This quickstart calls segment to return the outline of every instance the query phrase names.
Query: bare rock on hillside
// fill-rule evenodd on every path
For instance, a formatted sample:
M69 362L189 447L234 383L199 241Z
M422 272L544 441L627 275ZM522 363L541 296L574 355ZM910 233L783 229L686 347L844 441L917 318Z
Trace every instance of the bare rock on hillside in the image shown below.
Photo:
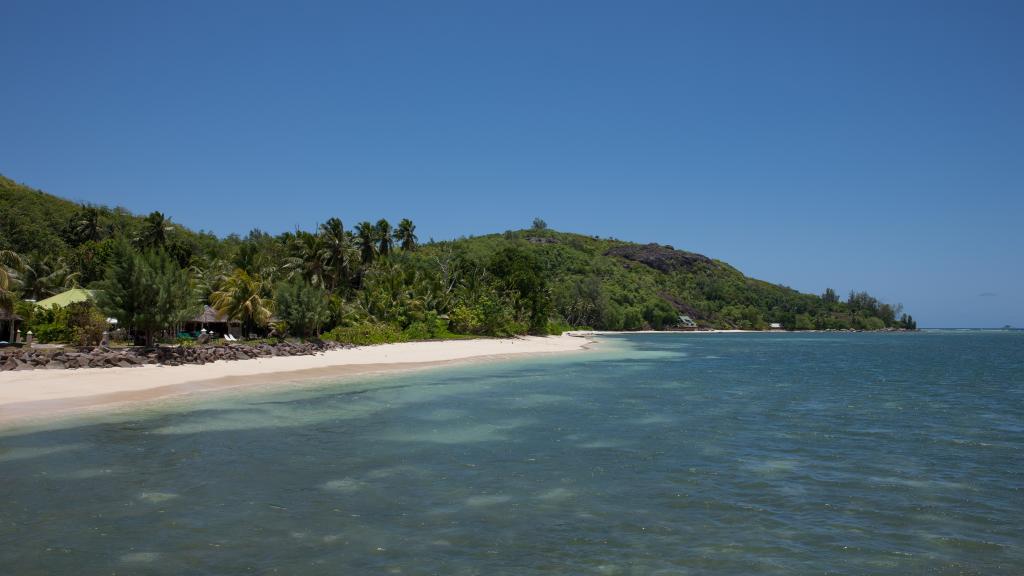
M663 272L673 272L679 270L690 270L700 264L712 264L712 260L704 255L675 249L671 246L665 246L652 243L643 245L628 244L614 247L604 253L608 256L616 256L640 263Z

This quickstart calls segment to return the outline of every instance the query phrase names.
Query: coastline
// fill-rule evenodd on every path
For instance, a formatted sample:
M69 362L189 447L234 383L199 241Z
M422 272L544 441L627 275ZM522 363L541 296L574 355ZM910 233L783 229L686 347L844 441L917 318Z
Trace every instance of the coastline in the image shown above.
M313 356L276 357L174 366L151 365L128 368L87 368L72 370L39 370L0 373L0 427L51 417L64 417L189 394L302 380L407 371L464 362L503 359L516 356L531 356L585 351L594 341L580 334L567 333L560 336L410 342L333 350Z

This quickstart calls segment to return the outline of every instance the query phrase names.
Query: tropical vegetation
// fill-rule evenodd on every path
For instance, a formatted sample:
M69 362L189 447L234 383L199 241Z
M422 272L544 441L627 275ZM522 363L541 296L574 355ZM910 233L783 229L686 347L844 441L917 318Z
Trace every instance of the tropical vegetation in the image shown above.
M65 314L36 313L30 303L77 286L98 290L93 314L75 313L93 327L96 314L113 319L142 345L173 337L178 327L208 304L238 324L244 334L331 338L356 343L465 336L502 336L556 332L575 327L616 330L671 329L686 315L705 328L765 329L776 323L789 330L915 328L917 323L898 306L884 303L864 292L853 292L844 300L832 288L817 296L751 278L723 262L667 246L647 245L555 231L538 217L528 229L445 241L420 243L412 220L359 222L347 229L341 218L331 216L313 230L297 230L274 235L259 230L223 237L188 229L159 211L140 218L121 208L76 204L0 177L0 306L26 316L26 327L64 325L66 330L48 329L54 339L73 340L77 337Z

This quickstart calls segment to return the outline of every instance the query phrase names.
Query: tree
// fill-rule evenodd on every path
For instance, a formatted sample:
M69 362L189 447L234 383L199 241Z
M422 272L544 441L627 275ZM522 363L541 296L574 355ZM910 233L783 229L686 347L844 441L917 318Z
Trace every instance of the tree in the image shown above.
M831 288L826 288L825 292L821 296L822 300L826 305L830 307L835 304L839 302L839 297L835 290Z
M532 227L533 230L543 230L547 229L547 223L539 217L533 218Z
M325 247L322 236L299 230L292 236L289 242L289 251L291 255L285 259L282 267L287 273L287 277L290 279L298 275L314 286L324 286L326 277L325 254Z
M12 309L16 300L16 296L12 289L14 275L11 273L22 269L23 264L18 254L10 250L0 250L0 309Z
M396 243L397 241L403 251L411 251L416 248L418 239L415 233L415 226L410 219L404 218L399 223L393 237Z
M188 269L192 279L193 288L198 301L208 303L210 295L219 289L222 284L233 271L233 266L228 262L219 258L209 259L202 258L194 261Z
M332 292L343 286L347 286L349 279L352 275L354 266L353 251L349 241L350 237L345 231L341 220L337 218L330 218L324 223L320 225L319 232L321 239L321 258L327 282L325 287Z
M167 218L159 211L154 211L145 218L138 240L139 248L146 249L154 249L164 247L167 241L167 233L173 229L173 226Z
M806 314L797 314L794 319L794 323L791 329L798 330L811 330L815 329L814 323L810 315Z
M610 301L604 292L601 280L595 276L589 276L585 278L579 278L572 282L562 282L552 292L552 299L556 310L572 326L585 326L606 329L605 318L609 311ZM617 320L620 325L622 320Z
M257 327L267 326L273 313L274 302L264 296L264 285L258 277L251 276L244 270L236 269L233 274L226 279L221 288L210 295L211 305L220 312L225 314L231 319L241 321L244 333L250 333Z
M319 288L296 279L288 282L279 284L275 293L276 315L287 324L289 332L296 336L305 337L317 335L330 314L325 291Z
M97 297L97 303L104 313L117 319L120 325L143 335L146 346L153 346L156 332L168 329L192 316L198 307L193 295L188 273L178 267L177 262L163 251L151 250L140 254L135 252L127 242L122 239L116 242L113 248L110 265Z
M380 219L376 225L376 235L378 243L378 252L380 256L386 256L390 254L393 248L392 233L392 228L390 223L385 219Z
M80 346L91 346L98 345L101 341L103 333L107 328L106 317L102 314L94 303L89 301L71 303L66 309L68 326L71 330L72 340Z
M517 307L520 313L526 315L530 333L541 334L546 333L548 317L550 313L550 301L549 292L540 261L533 254L515 246L509 246L494 253L487 270L495 277L505 290L512 292L519 303Z
M103 230L101 224L101 210L94 206L85 205L73 219L71 223L71 232L73 237L80 243L89 242L89 241L96 242L102 240Z
M871 315L876 315L879 311L880 302L865 291L858 292L852 290L848 298L847 304L852 314L863 310Z
M362 221L357 226L356 238L361 255L362 264L366 265L373 261L378 249L376 240L377 236L377 230L369 221Z
M62 257L50 255L44 256L37 253L31 256L28 261L24 263L21 281L21 289L24 298L36 300L40 300L77 286L79 272L73 272Z

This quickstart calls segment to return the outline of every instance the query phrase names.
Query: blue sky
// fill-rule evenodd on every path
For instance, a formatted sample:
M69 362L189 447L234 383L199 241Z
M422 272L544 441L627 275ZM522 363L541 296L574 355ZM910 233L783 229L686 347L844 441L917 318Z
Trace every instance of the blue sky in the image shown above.
M161 210L182 224L222 234L309 228L335 214L348 225L364 219L412 217L423 240L522 228L539 215L556 229L675 245L727 261L750 275L811 292L858 289L903 305L926 326L1024 326L1024 33L1024 2L1001 2L568 2L63 2L6 0L0 8L5 31L0 37L0 174L74 200L123 206L140 213Z

